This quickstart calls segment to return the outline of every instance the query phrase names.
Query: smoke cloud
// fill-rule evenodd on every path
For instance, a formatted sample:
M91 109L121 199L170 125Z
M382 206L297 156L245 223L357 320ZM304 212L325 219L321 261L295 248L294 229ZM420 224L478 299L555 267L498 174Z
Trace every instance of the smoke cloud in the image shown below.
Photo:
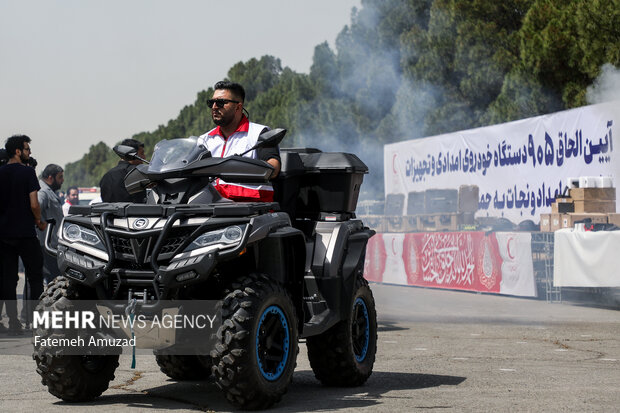
M588 104L594 104L608 102L620 99L620 69L609 63L607 63L601 67L601 73L591 86L588 87L586 93L586 97Z

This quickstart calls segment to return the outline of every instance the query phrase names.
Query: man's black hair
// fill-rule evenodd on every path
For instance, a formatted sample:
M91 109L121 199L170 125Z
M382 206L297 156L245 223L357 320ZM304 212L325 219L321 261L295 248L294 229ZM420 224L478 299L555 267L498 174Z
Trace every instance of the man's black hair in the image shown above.
M245 99L245 91L243 87L238 83L227 81L218 81L214 86L214 90L218 90L223 89L231 91L234 96L241 100L242 104Z
M54 164L48 164L44 169L41 175L41 179L46 179L51 176L55 178L58 173L63 172L63 168L58 165Z
M139 150L140 147L144 147L144 143L141 142L135 139L130 138L122 141L121 144L122 145L133 147L134 149Z
M11 158L15 155L17 150L24 150L24 143L30 143L31 139L25 135L13 135L6 140L5 147L8 157Z
M30 167L35 168L38 166L38 163L35 158L31 157L30 156L25 164Z
M141 142L135 139L130 138L123 140L121 143L121 145L129 146L133 148L137 151L138 151L140 147L144 147L144 143ZM126 161L129 161L135 159L132 157L128 157L126 158L122 158Z
M66 192L67 196L68 196L71 190L76 190L78 193L79 195L79 188L76 186L71 186L69 187L68 187Z

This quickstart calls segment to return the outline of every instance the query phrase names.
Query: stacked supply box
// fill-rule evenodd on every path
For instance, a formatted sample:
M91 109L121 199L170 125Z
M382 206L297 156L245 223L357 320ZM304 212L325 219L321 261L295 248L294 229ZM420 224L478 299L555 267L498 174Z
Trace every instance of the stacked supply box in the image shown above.
M616 189L613 187L578 187L569 189L569 196L557 197L555 202L552 205L552 214L541 214L540 219L541 231L553 231L564 228L573 228L575 223L589 218L593 224L613 222L616 218Z
M392 232L438 231L456 231L464 228L471 229L475 225L474 216L479 206L479 189L477 185L462 185L457 189L428 189L424 191L413 191L408 193L407 200L406 214L401 221L392 216L389 217L388 228ZM394 202L394 206L399 206L399 202ZM386 198L386 207L389 202Z
M611 224L616 225L614 226L620 227L620 213L610 213L608 214L607 215L608 219L608 223Z
M425 193L425 209L427 213L456 213L458 209L458 189L427 189Z
M574 213L585 213L589 212L598 213L616 213L616 189L612 187L610 188L571 188L569 193L574 205Z
M549 214L540 214L540 231L545 232L553 232L557 230L562 228L562 216L565 214L554 213Z
M478 211L479 203L479 187L476 185L460 185L458 193L458 212L462 214L461 221L461 225L470 226L475 224L474 215Z
M601 213L568 213L566 214L561 214L561 228L574 228L576 222L585 221L583 220L589 219L592 224L603 224L607 223L607 214Z
M407 204L407 215L411 216L426 213L425 195L425 191L413 191L408 193Z
M566 213L575 212L575 205L573 199L570 197L556 197L555 202L551 205L552 213Z
M405 232L404 222L405 222L403 214L404 209L405 195L400 193L398 194L388 194L385 200L384 215L385 215L387 230L390 232Z
M364 221L371 222L378 231L405 233L420 231L455 231L464 229L471 229L474 225L474 215L478 209L479 203L479 190L477 185L463 185L458 189L428 189L424 191L412 191L406 194L395 193L386 195L384 206L384 219L382 223L380 219L373 220L369 215L364 216Z

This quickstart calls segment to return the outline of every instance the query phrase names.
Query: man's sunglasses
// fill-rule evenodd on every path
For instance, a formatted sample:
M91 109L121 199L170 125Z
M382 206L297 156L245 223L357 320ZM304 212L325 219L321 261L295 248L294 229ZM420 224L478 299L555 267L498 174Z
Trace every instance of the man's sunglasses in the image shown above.
M209 108L212 108L214 103L218 108L223 108L226 104L227 103L241 103L238 101L226 99L210 99L206 101Z

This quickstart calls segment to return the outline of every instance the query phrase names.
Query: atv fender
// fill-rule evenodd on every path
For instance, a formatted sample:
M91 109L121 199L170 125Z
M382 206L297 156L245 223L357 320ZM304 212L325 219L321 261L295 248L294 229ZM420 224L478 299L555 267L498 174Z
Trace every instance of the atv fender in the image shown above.
M303 330L303 336L319 334L338 322L347 317L352 303L353 290L356 274L362 275L365 256L366 245L369 239L375 232L363 226L361 221L357 220L340 222L318 222L315 228L315 237L312 258L305 279L310 313Z

